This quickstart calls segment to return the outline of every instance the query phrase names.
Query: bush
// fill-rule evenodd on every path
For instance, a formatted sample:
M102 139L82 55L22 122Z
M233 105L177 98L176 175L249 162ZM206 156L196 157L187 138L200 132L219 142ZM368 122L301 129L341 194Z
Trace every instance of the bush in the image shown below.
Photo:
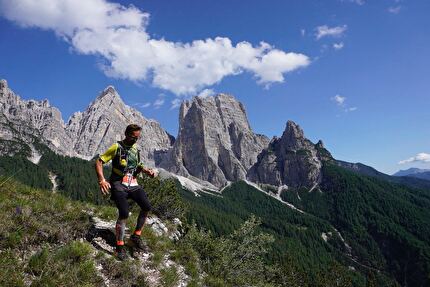
M262 222L254 216L252 216L231 234L227 236L215 237L212 233L197 229L195 225L192 225L180 243L187 247L191 247L196 250L199 256L201 267L208 275L204 282L210 286L262 286L267 283L265 271L267 271L263 257L268 251L271 243L275 240L271 235L261 233L257 233L257 228Z
M152 212L162 219L169 219L178 218L182 220L185 214L186 208L178 191L178 187L177 182L173 179L168 179L161 181L158 177L152 178L145 176L141 182L140 180L140 184L142 184L152 206Z

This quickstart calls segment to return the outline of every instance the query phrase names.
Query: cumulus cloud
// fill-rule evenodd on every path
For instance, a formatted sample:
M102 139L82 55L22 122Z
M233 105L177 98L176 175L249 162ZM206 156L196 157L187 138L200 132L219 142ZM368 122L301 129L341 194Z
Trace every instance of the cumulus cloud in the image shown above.
M322 25L315 28L316 32L315 36L317 40L321 39L321 38L330 36L333 37L337 37L342 36L347 29L347 25L332 27L330 27L326 25Z
M302 53L286 52L275 48L268 43L262 42L255 46L245 40L234 45L229 38L223 37L210 38L184 43L152 38L147 31L150 15L133 6L126 6L101 0L42 0L38 1L24 0L0 0L0 13L6 18L23 27L34 27L52 31L69 43L76 53L100 56L105 62L100 66L107 76L135 81L149 81L155 86L172 92L177 95L186 95L195 94L207 87L219 82L226 76L248 72L253 74L258 83L266 85L271 83L284 81L284 74L306 66L310 64L310 58Z
M344 47L344 43L342 42L338 43L334 43L333 45L333 47L335 50L339 50L343 48Z
M390 7L387 9L389 13L396 14L400 13L402 7L400 5L398 6Z
M426 163L430 162L430 154L426 153L418 153L417 155L409 158L405 160L399 161L398 164L404 164L414 162L419 162Z

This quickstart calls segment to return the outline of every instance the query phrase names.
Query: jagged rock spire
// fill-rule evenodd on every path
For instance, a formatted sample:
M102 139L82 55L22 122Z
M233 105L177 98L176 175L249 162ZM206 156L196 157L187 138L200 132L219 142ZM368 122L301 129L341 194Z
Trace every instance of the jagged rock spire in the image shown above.
M250 180L255 182L269 184L276 186L286 185L292 187L305 187L309 189L319 184L322 178L321 171L323 157L320 155L323 150L316 148L319 146L323 148L321 140L316 146L306 138L303 131L299 125L289 120L283 133L281 138L274 138L270 143L268 147L261 152L256 163L250 169L247 175Z
M216 186L221 187L231 181L245 179L247 170L256 160L259 153L269 142L267 137L255 134L251 128L243 105L232 96L227 94L217 94L219 95L202 98L196 97L181 104L179 118L179 133L173 148L162 162L161 166L171 171L184 176L193 176L208 181Z

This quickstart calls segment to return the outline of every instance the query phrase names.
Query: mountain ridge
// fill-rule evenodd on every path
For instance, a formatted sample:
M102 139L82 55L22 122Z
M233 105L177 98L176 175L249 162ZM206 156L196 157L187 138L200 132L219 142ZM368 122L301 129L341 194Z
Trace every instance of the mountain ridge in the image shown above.
M64 155L80 157L88 160L107 149L113 143L121 139L125 128L131 121L142 126L145 137L138 141L141 151L142 159L150 165L154 167L154 151L166 149L171 146L173 139L160 125L157 121L145 118L140 112L125 104L113 86L108 86L91 102L83 112L79 111L72 114L66 124L58 108L51 106L48 100L37 101L31 100L23 100L10 89L6 80L0 80L0 135L3 140L17 140L22 139L30 145L34 142L34 137L39 139L54 151Z
M182 103L179 112L179 130L176 138L163 129L155 119L148 119L135 109L125 104L114 87L110 85L101 91L85 110L73 113L65 124L58 108L51 106L48 100L36 101L22 99L9 88L6 80L0 80L0 150L6 154L11 154L22 151L27 153L34 149L33 144L38 138L52 150L63 155L79 157L88 160L107 149L111 144L121 139L125 126L132 122L142 125L144 137L137 143L142 153L142 159L149 166L162 168L177 176L182 176L204 185L221 189L230 183L239 180L250 180L261 184L301 186L305 186L310 189L316 188L321 181L320 171L322 162L334 160L321 140L315 144L306 138L300 126L289 120L281 137L274 137L270 140L266 135L254 133L249 123L245 108L242 103L235 99L232 95L221 93L213 97L195 97ZM430 187L430 184L423 179L390 176L359 163L352 163L336 160L337 164L362 174L370 175L392 181L422 187ZM270 154L274 148L279 154L275 157ZM20 144L21 140L28 144L28 149ZM276 166L268 168L270 162ZM291 180L285 178L296 178ZM290 172L296 170L300 172Z

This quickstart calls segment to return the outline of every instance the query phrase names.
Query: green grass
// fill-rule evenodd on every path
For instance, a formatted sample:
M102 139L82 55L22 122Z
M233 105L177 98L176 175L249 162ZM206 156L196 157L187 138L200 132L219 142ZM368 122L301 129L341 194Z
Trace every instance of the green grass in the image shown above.
M133 260L127 260L121 262L112 257L102 256L102 258L100 261L105 273L109 280L115 282L116 286L148 286L145 277L140 269L140 266L137 261Z
M31 286L100 286L103 282L102 278L97 275L95 267L95 262L92 256L93 249L89 244L84 242L72 241L57 249L51 250L44 248L30 258L26 272L35 276Z
M24 286L23 275L23 266L19 261L13 250L7 250L0 253L0 286L14 286L19 287Z
M0 230L2 230L2 234L0 242L0 249L13 248L26 249L34 245L38 245L42 242L52 242L50 243L64 242L83 237L89 227L88 216L81 211L88 208L86 204L71 201L58 194L53 194L48 191L29 187L14 181L10 181L0 186Z
M102 207L77 201L73 201L60 194L53 194L49 191L32 188L12 180L0 187L0 253L0 286L24 286L24 278L34 286L104 286L102 278L97 274L95 266L100 263L105 268L106 276L113 282L119 286L146 286L145 279L141 271L139 262L135 260L120 262L114 258L97 251L87 242L82 240L90 226L88 211L93 210L105 220L112 219L117 209L107 206ZM164 246L158 245L154 237L154 246ZM150 235L151 231L147 230L145 234ZM5 178L0 177L0 183Z
M170 287L175 286L175 285L178 281L179 277L177 273L177 269L175 266L171 266L171 267L164 268L160 270L161 276L161 281L164 287Z

